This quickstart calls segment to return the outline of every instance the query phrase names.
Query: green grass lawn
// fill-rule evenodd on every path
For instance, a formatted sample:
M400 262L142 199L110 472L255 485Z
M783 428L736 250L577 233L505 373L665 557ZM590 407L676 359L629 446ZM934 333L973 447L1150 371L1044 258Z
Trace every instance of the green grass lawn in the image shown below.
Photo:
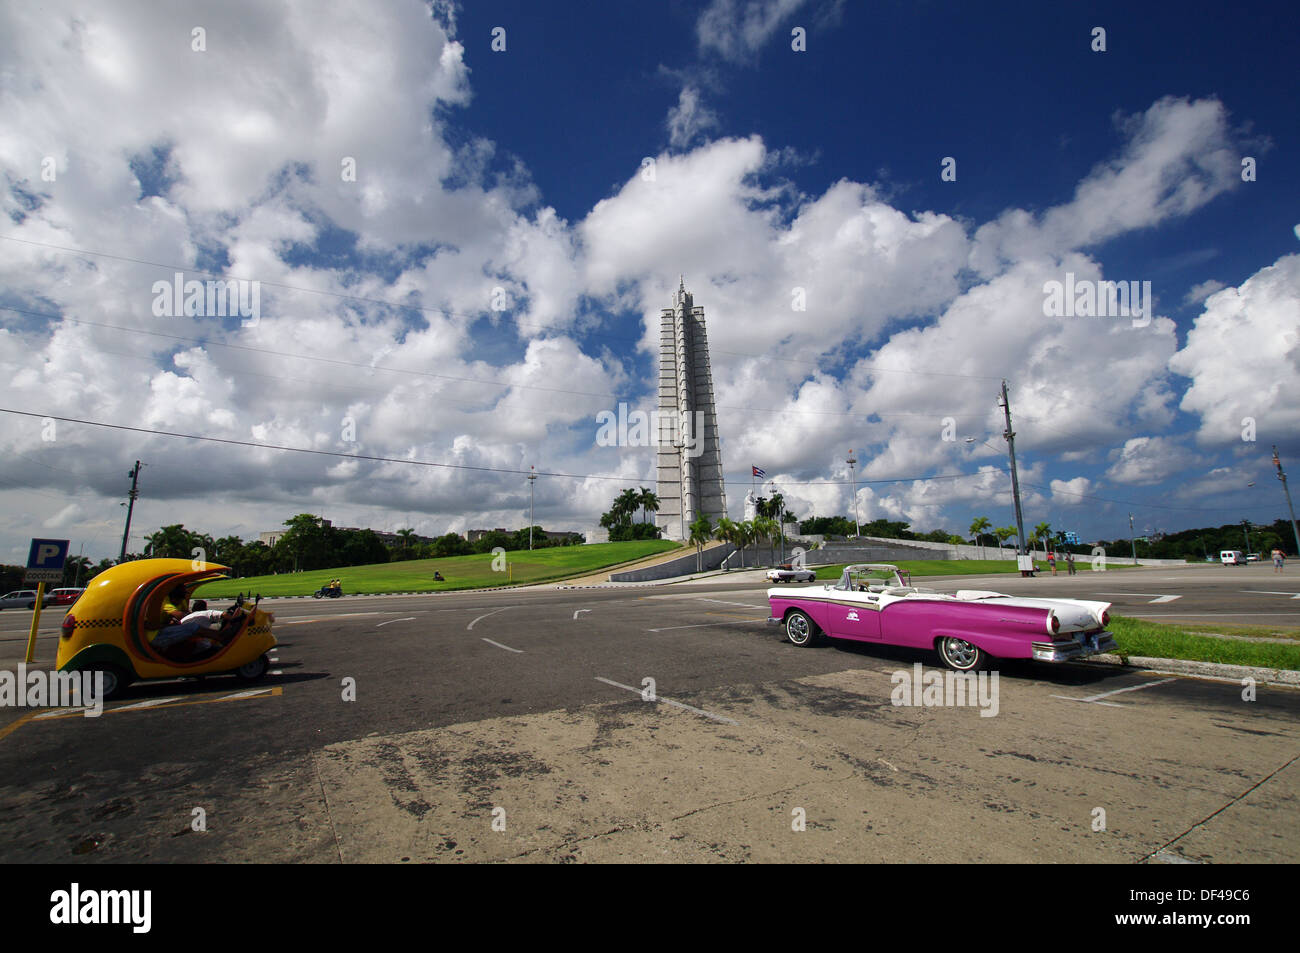
M1249 642L1189 633L1185 627L1116 616L1112 616L1109 628L1114 634L1121 655L1189 660L1280 669L1300 670L1300 645ZM1215 628L1197 623L1197 627L1204 630Z
M493 570L494 555L488 554L407 561L288 574L221 580L201 587L195 595L207 599L232 597L238 593L259 593L264 596L309 595L335 577L341 578L344 594L416 591L447 591L546 582L577 576L615 566L679 547L678 543L667 540L639 540L508 552L504 554L506 569ZM440 571L446 581L434 582L434 571Z

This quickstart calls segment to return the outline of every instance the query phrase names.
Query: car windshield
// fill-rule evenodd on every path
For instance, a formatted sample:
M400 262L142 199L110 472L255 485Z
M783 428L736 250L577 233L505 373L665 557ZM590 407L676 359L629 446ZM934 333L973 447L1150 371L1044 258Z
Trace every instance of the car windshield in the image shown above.
M909 583L904 574L895 566L884 564L848 565L843 571L839 581L834 588L847 591L866 591L872 589L879 591L891 587L908 587Z

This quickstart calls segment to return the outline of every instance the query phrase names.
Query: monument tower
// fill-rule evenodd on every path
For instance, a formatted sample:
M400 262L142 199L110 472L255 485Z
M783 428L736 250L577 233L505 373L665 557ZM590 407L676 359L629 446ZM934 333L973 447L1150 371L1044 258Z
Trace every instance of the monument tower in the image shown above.
M726 514L725 489L703 307L694 306L692 295L684 289L684 276L672 299L673 307L662 310L661 325L659 408L660 420L685 421L687 426L678 428L675 440L660 440L657 467L659 508L655 520L666 538L684 540L689 536L691 524L703 514L714 523Z

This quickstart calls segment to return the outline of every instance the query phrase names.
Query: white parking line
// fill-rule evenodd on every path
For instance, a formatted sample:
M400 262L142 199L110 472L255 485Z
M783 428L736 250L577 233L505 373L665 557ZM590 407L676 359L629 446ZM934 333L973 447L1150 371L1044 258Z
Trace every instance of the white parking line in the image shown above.
M1242 592L1249 593L1270 594L1285 595L1289 596L1293 599L1300 600L1300 593L1285 592L1279 591L1251 590L1239 590Z
M573 616L573 620L577 620L579 613L590 612L594 610L586 609L579 609L574 612Z
M1145 597L1154 596L1155 598L1150 599L1148 604L1155 604L1172 602L1182 598L1182 595L1172 595L1145 593L1123 592L1114 592L1106 593L1102 592L1094 594L1116 596L1138 596Z
M1083 698L1067 696L1053 695L1051 697L1067 700L1104 705L1110 707L1127 707L1125 706L1098 700L1117 694L1135 691L1174 681L1173 677L1160 680L1118 689Z
M499 608L483 614L477 617L468 624L467 630L472 630L475 624L483 619L512 607L507 606Z
M179 696L170 698L154 699L120 707L115 710L122 711L151 707L172 702L177 701L181 698Z
M222 701L235 700L252 697L272 692L272 688L264 688L262 689L255 689L227 695L212 701Z
M763 605L758 605L741 603L708 598L702 598L695 601L709 602L723 605L740 606L755 609L767 608L769 606Z
M516 649L490 639L484 637L482 640L494 646L512 652L520 654L524 654L524 650Z
M318 616L304 617L295 617L283 618L277 617L275 625L302 624L325 620L330 620L354 617L379 615L383 613L376 612L360 612L336 614L327 614Z
M737 722L729 718L711 713L698 708L666 698L660 695L655 695L655 701L660 702L689 711L710 719L726 724L737 725ZM597 681L642 695L642 689L626 685L601 677L596 677Z
M394 622L407 621L412 621L417 617L405 617L407 618L395 619L389 620L378 624L376 627L381 627L390 624Z

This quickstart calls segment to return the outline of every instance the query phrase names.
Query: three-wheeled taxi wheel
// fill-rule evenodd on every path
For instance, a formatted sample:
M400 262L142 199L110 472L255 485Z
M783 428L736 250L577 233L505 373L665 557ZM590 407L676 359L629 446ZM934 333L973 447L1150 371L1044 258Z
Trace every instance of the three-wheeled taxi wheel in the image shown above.
M265 675L269 668L269 657L264 654L258 658L236 669L235 673L236 677L243 681L257 681Z
M95 667L92 672L102 673L103 678L102 699L111 700L119 697L130 683L131 679L128 673L118 666L110 664L103 664Z

